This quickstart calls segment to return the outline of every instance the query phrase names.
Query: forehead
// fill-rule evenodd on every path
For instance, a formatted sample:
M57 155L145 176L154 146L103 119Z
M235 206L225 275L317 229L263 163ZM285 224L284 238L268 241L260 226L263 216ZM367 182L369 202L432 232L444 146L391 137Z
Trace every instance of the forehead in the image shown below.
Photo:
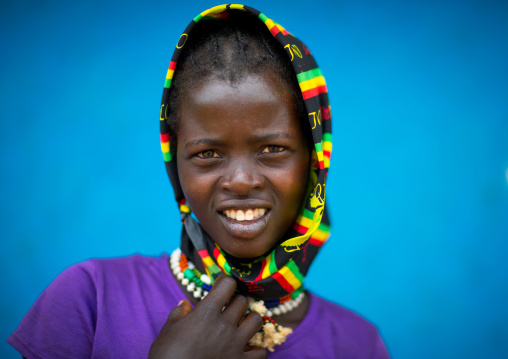
M255 75L250 75L233 84L216 78L206 79L189 90L182 98L179 109L179 140L183 137L193 137L203 135L219 134L230 135L251 133L257 135L273 131L286 132L296 136L300 136L300 127L292 97L290 93L281 87L275 77Z

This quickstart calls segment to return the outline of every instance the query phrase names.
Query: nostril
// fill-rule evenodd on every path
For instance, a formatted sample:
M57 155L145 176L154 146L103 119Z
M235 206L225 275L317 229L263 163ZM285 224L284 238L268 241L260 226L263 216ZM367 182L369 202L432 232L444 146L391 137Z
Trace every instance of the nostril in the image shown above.
M246 195L250 193L250 191L262 188L263 186L263 180L261 174L254 169L253 166L240 166L231 170L231 172L225 174L222 183L222 188L236 195Z

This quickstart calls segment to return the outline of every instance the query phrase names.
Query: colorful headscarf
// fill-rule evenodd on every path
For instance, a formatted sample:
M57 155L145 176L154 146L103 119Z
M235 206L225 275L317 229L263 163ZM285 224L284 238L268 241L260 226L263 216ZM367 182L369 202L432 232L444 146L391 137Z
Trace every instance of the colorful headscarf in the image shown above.
M304 44L285 29L262 13L250 7L236 4L227 4L211 8L196 16L179 39L168 70L164 87L160 112L160 137L163 156L179 207L183 226L181 240L181 250L190 258L195 250L201 258L208 275L214 280L223 273L235 278L240 292L256 299L261 299L269 302L297 296L303 289L302 283L314 258L329 236L329 224L325 208L325 184L329 166L332 146L331 135L331 115L325 81L310 51ZM191 216L189 207L186 203L179 181L176 163L170 152L170 131L167 121L167 112L171 82L181 51L197 22L228 17L230 9L239 10L256 17L265 24L270 32L286 51L295 71L307 111L314 144L311 156L311 167L309 175L309 189L304 206L288 234L272 252L249 263L243 263L224 252L204 231L198 222Z

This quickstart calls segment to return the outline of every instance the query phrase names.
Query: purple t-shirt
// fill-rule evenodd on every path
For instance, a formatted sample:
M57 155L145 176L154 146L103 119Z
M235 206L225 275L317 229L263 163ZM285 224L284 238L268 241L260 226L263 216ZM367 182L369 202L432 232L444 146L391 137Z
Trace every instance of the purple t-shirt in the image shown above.
M8 338L8 342L27 358L146 358L150 347L166 320L169 313L185 297L170 271L167 254L157 258L136 255L131 257L101 260L91 260L71 266L56 278L41 295L22 321L17 330ZM293 358L389 358L386 349L375 327L359 316L337 305L310 294L310 305L306 317L282 345L275 347L275 352L269 354L270 359Z

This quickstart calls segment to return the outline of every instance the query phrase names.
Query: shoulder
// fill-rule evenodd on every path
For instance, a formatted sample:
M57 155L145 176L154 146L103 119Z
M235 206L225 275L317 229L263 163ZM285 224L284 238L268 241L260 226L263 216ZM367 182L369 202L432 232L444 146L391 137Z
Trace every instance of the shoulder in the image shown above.
M166 257L157 258L155 257L146 257L139 255L135 255L130 257L107 259L92 259L72 265L59 274L52 283L48 286L39 299L43 298L48 295L57 294L68 299L73 296L81 298L88 293L95 293L98 288L102 287L106 284L111 285L127 285L132 284L132 279L138 277L149 277L153 275L159 276L162 269L161 261L167 263Z
M62 272L43 292L21 322L18 328L7 341L26 357L40 357L45 352L49 358L56 353L61 357L90 357L96 343L98 330L103 327L108 318L116 320L125 316L125 311L131 311L139 306L141 293L155 294L159 297L168 298L167 292L161 293L161 288L166 289L168 285L168 273L167 254L159 258L136 255L130 257L110 259L93 259L73 265Z
M103 259L92 259L72 265L63 272L60 276L73 275L89 275L92 279L105 273L120 273L125 274L125 270L128 273L136 271L137 272L141 271L146 272L157 268L162 259L162 261L167 260L167 254L160 257L151 257L139 255L133 255L133 256L117 258Z
M46 303L55 303L64 302L67 308L84 306L91 312L97 314L89 309L101 304L110 305L109 299L114 299L117 304L121 297L125 300L135 297L134 293L149 292L167 287L169 275L168 256L164 255L160 257L147 257L138 255L128 257L107 259L93 259L75 264L66 269L49 285L36 302L34 307Z
M350 310L315 295L311 294L311 303L315 308L307 314L315 313L321 333L329 333L329 339L336 351L335 355L340 352L340 358L389 358L385 345L379 334L378 330L374 325L364 318Z
M375 326L362 317L350 310L310 293L310 305L306 316L302 322L295 330L286 343L281 346L279 356L274 354L273 358L288 358L297 353L301 358L358 358L381 359L389 358L386 348Z
M47 290L60 287L74 287L83 290L100 289L106 286L111 286L116 289L131 287L138 284L153 284L152 281L160 280L162 274L167 274L168 256L163 254L161 257L149 257L137 255L127 257L106 259L93 259L72 265L61 273L50 285Z
M374 342L379 336L376 327L364 318L350 310L332 302L312 294L311 295L311 305L315 307L309 310L309 315L315 315L319 320L321 326L325 326L334 330L335 333L340 334L340 337L349 342L352 340L359 342Z

